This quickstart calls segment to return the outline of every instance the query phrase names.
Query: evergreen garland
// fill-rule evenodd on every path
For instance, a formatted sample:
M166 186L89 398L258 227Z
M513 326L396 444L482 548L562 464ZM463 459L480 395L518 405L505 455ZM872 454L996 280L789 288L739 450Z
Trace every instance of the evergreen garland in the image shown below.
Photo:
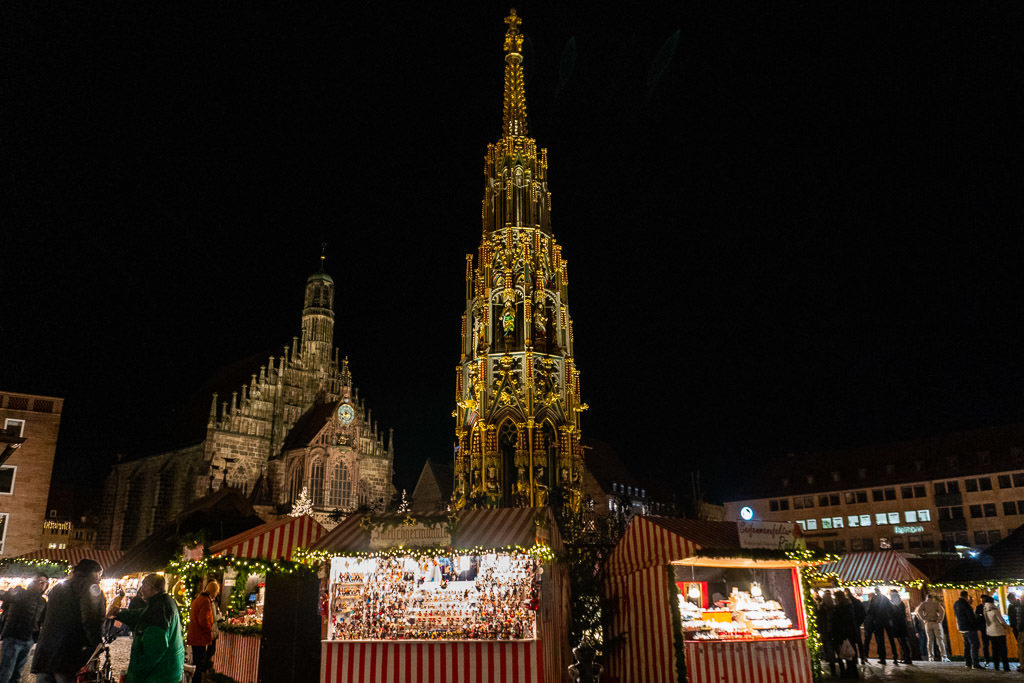
M670 564L666 566L669 591L669 609L672 616L672 626L673 646L675 651L677 683L686 683L687 677L681 615L680 613L679 600L680 594L678 586L675 580L674 566Z

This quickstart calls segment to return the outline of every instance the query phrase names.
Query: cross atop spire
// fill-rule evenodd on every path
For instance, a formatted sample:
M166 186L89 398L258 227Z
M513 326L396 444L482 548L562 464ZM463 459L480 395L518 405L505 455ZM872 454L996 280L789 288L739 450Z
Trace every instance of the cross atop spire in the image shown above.
M505 63L503 118L503 136L527 136L525 89L522 64L522 53L523 36L519 31L520 20L514 7L504 21L508 26L504 39Z
M321 243L320 269L321 273L325 272L325 267L326 253L327 241Z

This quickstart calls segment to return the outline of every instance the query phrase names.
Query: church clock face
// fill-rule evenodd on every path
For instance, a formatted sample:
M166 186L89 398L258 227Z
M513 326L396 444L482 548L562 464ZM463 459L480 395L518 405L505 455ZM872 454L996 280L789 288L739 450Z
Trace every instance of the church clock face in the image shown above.
M344 425L348 425L353 421L355 413L353 407L348 404L343 404L338 409L337 413L339 421Z

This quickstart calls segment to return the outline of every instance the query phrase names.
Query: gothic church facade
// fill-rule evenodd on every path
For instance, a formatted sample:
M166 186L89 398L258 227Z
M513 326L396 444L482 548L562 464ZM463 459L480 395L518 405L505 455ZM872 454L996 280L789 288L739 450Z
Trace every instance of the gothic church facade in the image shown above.
M248 380L225 397L212 393L204 436L188 446L117 464L105 482L102 516L97 542L98 546L126 550L181 512L190 502L228 485L247 493L258 510L268 516L287 511L305 488L317 512L350 511L360 507L385 508L393 494L394 435L390 429L385 437L355 387L347 359L339 359L338 349L333 346L335 283L320 264L321 270L307 278L300 333L278 358L272 356L260 367L252 369Z

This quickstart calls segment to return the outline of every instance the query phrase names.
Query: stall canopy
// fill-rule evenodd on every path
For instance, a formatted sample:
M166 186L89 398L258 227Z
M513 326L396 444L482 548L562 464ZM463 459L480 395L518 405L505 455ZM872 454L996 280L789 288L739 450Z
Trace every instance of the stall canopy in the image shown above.
M242 532L209 547L210 554L221 554L250 559L291 560L293 552L299 547L309 547L326 533L326 529L310 515L302 515L264 524Z
M816 569L816 574L824 578L837 577L839 584L858 584L862 585L879 584L893 584L904 585L927 581L927 576L898 551L890 550L877 551L853 552L844 554L838 562L822 565Z
M631 523L624 537L611 554L607 563L606 572L610 576L627 574L653 566L661 566L693 556L701 549L739 549L740 545L736 523L652 516L635 518Z
M73 567L82 559L92 559L99 563L104 569L105 574L107 568L116 564L123 554L121 551L99 550L88 548L72 548L70 549L40 549L21 555L18 559L35 560L47 560L59 563L67 563Z
M634 518L606 562L605 595L617 603L610 632L625 635L624 641L607 655L610 674L625 683L677 683L677 658L674 640L673 610L677 610L669 565L793 567L799 563L787 559L757 560L743 557L737 523L653 516ZM747 643L724 643L714 649L691 642L685 644L688 669L704 672L707 676L697 676L695 680L747 680L766 681L783 680L799 683L809 683L811 676L805 639L790 639L756 645L756 651ZM750 679L729 678L725 671L736 673L750 672Z
M999 585L1024 585L1024 526L1020 526L1006 537L975 557L961 561L939 577L936 584L949 588L985 584L992 586Z
M189 536L203 535L208 541L229 537L247 529L262 525L264 521L257 515L251 504L239 490L227 486L217 491L193 502L174 519L126 551L120 560L111 567L105 568L104 575L112 578L134 573L158 571L163 570L172 559L182 551L182 539Z
M518 545L526 549L535 544L538 529L536 521L538 514L545 520L547 528L552 530L549 544L556 552L563 548L557 532L553 516L548 508L497 508L493 509L467 510L457 513L457 521L451 544L454 549L489 548L499 548ZM352 515L312 545L313 549L342 552L370 552L370 533L363 521L366 515L358 512Z

